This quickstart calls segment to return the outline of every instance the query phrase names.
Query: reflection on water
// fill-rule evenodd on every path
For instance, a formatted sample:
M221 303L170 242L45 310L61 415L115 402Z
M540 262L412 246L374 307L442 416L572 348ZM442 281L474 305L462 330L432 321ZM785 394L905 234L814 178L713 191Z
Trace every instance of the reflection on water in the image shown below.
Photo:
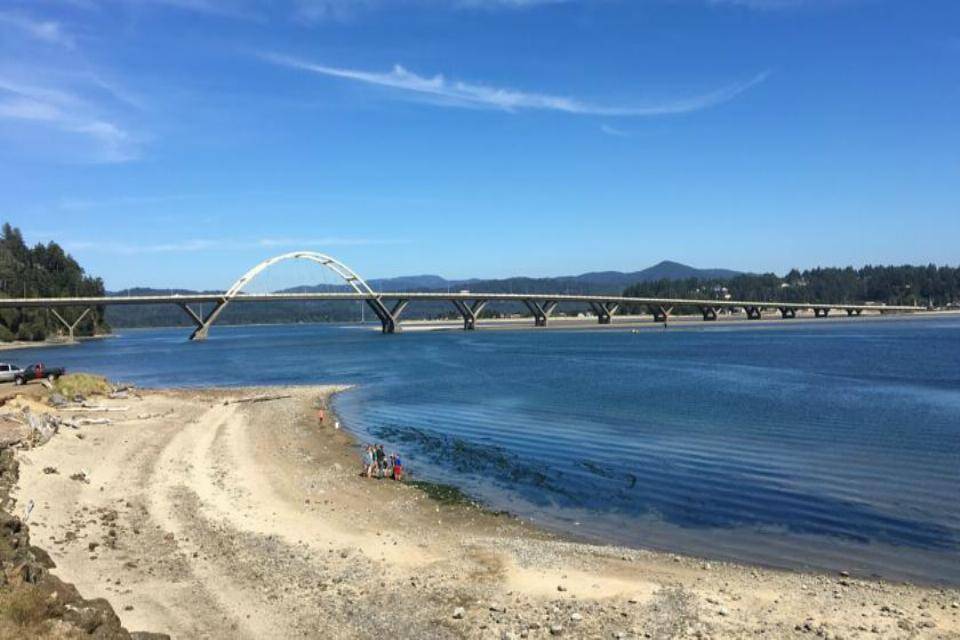
M960 583L960 321L910 320L785 327L720 327L632 333L616 331L523 331L417 333L389 337L348 326L217 327L207 343L187 344L183 330L130 331L118 339L7 356L10 361L42 359L150 386L353 383L360 386L339 398L336 406L348 428L401 450L418 476L457 483L488 503L587 538L784 566L807 566Z

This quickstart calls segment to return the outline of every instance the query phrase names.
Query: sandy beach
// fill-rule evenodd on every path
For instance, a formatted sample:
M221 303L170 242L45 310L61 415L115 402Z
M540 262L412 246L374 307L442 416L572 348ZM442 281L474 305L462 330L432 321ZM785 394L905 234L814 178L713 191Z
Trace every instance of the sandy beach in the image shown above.
M36 505L29 520L32 543L46 550L56 564L55 574L89 598L107 598L126 628L166 633L175 638L681 638L960 638L960 590L888 583L840 575L815 575L714 562L659 553L568 542L504 515L492 514L468 502L436 500L417 486L359 477L359 449L349 434L335 428L330 411L321 425L315 413L339 387L190 391L152 391L97 402L104 412L83 412L84 417L108 417L112 422L62 430L43 446L19 452L20 478L14 491L16 516L30 500ZM260 402L232 402L263 394L286 397Z

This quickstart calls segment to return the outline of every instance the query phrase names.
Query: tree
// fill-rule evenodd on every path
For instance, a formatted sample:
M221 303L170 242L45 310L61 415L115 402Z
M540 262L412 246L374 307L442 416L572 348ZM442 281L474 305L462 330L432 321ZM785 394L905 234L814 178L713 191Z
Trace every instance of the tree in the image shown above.
M105 296L104 286L101 279L88 276L79 264L56 243L38 244L32 248L27 247L20 230L4 222L0 237L0 297L14 298L82 296ZM63 327L44 309L0 310L0 340L42 340L61 331ZM110 331L109 327L103 319L103 308L98 308L88 315L76 330L79 335L91 335ZM62 310L68 317L82 310Z

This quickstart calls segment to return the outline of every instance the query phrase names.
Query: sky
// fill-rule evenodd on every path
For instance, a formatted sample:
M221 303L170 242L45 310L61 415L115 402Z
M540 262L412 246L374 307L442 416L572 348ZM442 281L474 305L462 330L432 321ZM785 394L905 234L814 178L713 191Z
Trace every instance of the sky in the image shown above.
M566 275L599 270L638 270L667 258L696 266L783 273L794 267L919 263L957 264L960 259L960 4L954 0L19 0L0 0L0 218L21 228L29 243L56 240L113 291L135 286L223 289L254 263L273 255L303 249L329 253L369 278L431 273L451 278Z

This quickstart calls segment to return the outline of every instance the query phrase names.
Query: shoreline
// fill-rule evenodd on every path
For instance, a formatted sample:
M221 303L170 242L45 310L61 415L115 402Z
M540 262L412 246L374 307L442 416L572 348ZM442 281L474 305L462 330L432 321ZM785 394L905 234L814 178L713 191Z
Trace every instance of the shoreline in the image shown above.
M334 430L330 399L344 387L273 387L144 391L135 398L97 402L116 408L123 404L146 419L117 420L119 412L105 412L115 423L64 431L42 447L22 453L18 507L35 499L34 543L43 546L61 567L53 571L91 597L108 597L126 627L169 633L174 637L283 637L314 634L337 638L373 637L369 623L401 630L394 637L498 638L503 637L640 637L665 631L664 610L690 634L718 638L767 632L779 637L799 637L819 631L840 636L896 637L909 625L918 638L960 631L957 589L765 568L637 549L584 543L462 501L436 501L422 487L358 478L357 438L346 429ZM275 393L289 398L255 403L223 404L227 399ZM89 484L69 480L75 468L87 465ZM316 425L316 404L327 406L326 426Z
M113 338L118 336L112 332L111 334L101 334L93 336L84 336L78 337L73 341L65 340L22 341L0 342L0 351L4 351L19 350L37 348L47 348L69 346L77 346L85 342Z

